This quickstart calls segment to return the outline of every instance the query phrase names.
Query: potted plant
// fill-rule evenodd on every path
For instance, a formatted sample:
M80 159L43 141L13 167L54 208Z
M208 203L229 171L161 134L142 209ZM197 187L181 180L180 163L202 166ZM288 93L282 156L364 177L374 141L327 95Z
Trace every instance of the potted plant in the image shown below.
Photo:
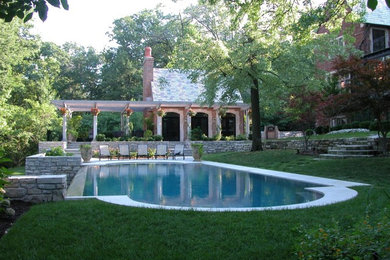
M197 114L196 113L194 110L190 109L188 111L188 116L193 117Z
M192 150L192 154L195 161L201 161L201 157L202 157L204 151L203 148L203 144L201 143L192 143L191 146Z
M92 146L89 144L84 144L80 145L80 148L81 156L84 162L90 162L90 161L92 157Z
M158 113L156 114L160 117L164 117L165 115L165 111L163 109L159 108L156 113Z

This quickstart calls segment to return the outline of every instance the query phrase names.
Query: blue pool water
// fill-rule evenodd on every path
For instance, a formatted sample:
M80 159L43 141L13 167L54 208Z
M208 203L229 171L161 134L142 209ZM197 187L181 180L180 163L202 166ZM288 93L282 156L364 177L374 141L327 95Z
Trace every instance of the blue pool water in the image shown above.
M138 164L123 164L99 166L88 166L85 182L83 196L100 196L127 195L133 200L139 202L165 206L196 207L228 208L263 207L286 205L308 202L321 198L322 194L307 190L304 188L318 186L312 184L256 174L200 164L178 164L172 163L158 164L154 163Z

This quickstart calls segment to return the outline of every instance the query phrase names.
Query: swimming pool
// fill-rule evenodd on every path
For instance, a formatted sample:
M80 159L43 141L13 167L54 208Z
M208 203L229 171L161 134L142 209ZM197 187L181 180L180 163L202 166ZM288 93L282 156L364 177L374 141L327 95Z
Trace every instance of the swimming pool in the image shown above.
M97 165L90 165L85 167L77 174L68 190L68 198L96 198L109 202L124 205L157 208L206 210L217 211L239 211L306 207L329 203L329 189L334 189L333 180L307 176L315 179L302 178L303 175L297 175L254 168L208 162L198 163L188 162L146 161L119 163L108 163ZM343 182L338 181L339 196L338 200L343 200L357 195L356 191L346 188L346 186L362 185L357 183ZM345 184L341 189L340 184Z

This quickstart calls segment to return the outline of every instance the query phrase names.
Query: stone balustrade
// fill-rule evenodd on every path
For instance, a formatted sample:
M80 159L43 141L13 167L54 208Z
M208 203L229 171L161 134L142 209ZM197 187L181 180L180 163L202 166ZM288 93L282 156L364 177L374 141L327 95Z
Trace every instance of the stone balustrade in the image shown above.
M12 200L21 200L27 202L37 203L53 201L57 201L64 200L66 193L67 184L66 181L66 175L43 175L39 176L12 176L8 178L9 183L5 187L6 193L4 195Z

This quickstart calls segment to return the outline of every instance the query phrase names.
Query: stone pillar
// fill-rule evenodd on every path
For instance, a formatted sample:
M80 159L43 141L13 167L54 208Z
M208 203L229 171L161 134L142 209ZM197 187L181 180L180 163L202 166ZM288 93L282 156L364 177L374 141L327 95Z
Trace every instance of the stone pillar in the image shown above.
M63 127L62 132L63 138L62 136L62 141L65 142L67 141L67 117L65 113L63 116Z
M218 134L222 131L221 124L221 118L218 112L218 109L216 112L216 134Z
M157 116L157 135L163 136L162 135L162 117L158 115Z
M93 141L96 141L97 131L97 115L94 115L93 118Z

